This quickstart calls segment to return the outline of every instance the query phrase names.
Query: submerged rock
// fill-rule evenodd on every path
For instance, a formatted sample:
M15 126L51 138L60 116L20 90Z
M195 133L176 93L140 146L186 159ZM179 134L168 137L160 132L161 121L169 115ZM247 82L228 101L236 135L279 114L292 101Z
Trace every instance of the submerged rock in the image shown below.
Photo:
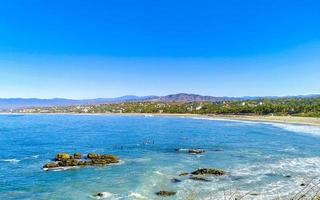
M186 176L190 173L184 172L182 173L180 173L179 176Z
M218 149L214 149L211 151L217 151L215 152L223 151L223 149L217 148Z
M199 169L190 173L193 175L210 175L221 176L226 174L226 172L220 169L215 169L205 168L201 168Z
M180 179L174 178L170 180L172 181L170 182L177 183L182 182Z
M260 193L252 192L249 194L252 196L258 196L259 194Z
M156 193L156 195L161 196L172 196L176 194L176 192L170 191L160 191Z
M57 168L68 167L82 166L101 165L106 165L115 163L119 163L119 159L115 156L111 155L101 155L97 154L89 153L85 159L81 159L82 157L80 153L75 153L73 157L68 154L64 153L58 153L55 158L56 162L47 163L47 164L43 166L43 168L48 170Z
M210 180L203 178L203 177L191 176L190 179L193 180L207 182L212 182Z

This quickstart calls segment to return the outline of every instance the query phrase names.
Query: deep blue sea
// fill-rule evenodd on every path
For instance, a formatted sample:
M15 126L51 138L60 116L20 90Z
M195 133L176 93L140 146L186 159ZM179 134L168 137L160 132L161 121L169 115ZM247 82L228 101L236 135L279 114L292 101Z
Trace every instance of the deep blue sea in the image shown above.
M72 199L76 200L89 199L95 199L92 195L98 192L105 192L107 199L218 199L246 195L243 199L274 199L280 197L285 199L303 189L301 185L320 179L320 128L305 126L265 123L256 123L176 117L124 116L103 115L98 116L78 115L0 115L0 199ZM60 152L72 153L79 152L83 154L92 152L118 155L122 162L118 165L99 167L88 167L58 171L42 171L42 166L51 160ZM207 177L211 182L201 182L178 176L181 172L189 172L205 167L222 169L227 172L227 176L215 177ZM191 155L175 151L176 148L199 148L207 151L200 155ZM166 190L178 192L175 196L163 198L158 197L154 194L161 190ZM178 183L172 182L173 177L182 181Z

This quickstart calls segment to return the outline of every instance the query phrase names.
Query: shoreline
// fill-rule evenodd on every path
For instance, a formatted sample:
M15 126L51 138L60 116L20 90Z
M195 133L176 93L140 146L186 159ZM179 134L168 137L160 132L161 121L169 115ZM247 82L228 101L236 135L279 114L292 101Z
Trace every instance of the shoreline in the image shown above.
M0 113L0 115L76 115L93 116L97 116L101 115L106 116L108 115L113 116L144 116L149 117L153 116L172 117L183 117L192 118L196 117L205 119L206 118L210 119L223 120L245 121L258 122L284 123L285 124L307 125L314 126L320 126L320 118L308 117L287 116L255 115L225 115L203 114L181 114L175 113L177 114L163 113Z

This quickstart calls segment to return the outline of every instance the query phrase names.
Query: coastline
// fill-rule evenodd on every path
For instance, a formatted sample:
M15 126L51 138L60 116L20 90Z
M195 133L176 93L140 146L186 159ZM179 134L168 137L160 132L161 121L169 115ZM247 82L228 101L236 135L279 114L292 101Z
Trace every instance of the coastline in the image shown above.
M95 116L102 115L125 116L151 116L174 117L184 117L193 118L195 117L200 118L204 118L220 120L226 120L243 121L262 122L281 123L288 124L305 125L316 126L320 126L320 118L308 117L286 116L275 116L267 115L269 116L257 115L224 115L202 114L185 114L155 113L0 113L0 115L82 115L91 116L89 115Z

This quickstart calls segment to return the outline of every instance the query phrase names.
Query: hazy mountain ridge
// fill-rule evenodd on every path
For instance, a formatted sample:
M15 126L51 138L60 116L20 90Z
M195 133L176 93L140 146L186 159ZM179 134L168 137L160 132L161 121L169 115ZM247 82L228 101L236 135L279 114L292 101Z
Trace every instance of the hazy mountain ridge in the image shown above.
M112 98L107 98L85 99L80 100L72 99L57 98L49 99L27 98L0 98L0 109L15 109L19 108L42 107L65 106L89 105L106 104L110 103L133 102L141 101L164 102L203 102L207 101L210 102L233 101L255 100L258 99L267 98L271 99L278 98L320 98L319 94L306 95L292 96L287 96L279 97L275 96L259 97L260 96L252 97L248 96L242 97L222 97L206 96L195 94L181 93L162 96L141 96L129 95L120 97Z
M115 103L137 101L146 100L156 98L153 96L143 96L143 97L131 95L127 95L127 96L118 97L114 98L107 98L85 99L80 100L72 99L57 98L49 99L27 98L4 98L0 99L0 109L14 109L18 108L37 107L43 107L64 106L89 105L101 104L108 103Z
M157 98L158 99L154 99L151 101L168 102L201 102L208 101L212 102L227 101L243 100L243 98L229 97L222 97L204 96L196 94L178 93L180 94L173 94Z

